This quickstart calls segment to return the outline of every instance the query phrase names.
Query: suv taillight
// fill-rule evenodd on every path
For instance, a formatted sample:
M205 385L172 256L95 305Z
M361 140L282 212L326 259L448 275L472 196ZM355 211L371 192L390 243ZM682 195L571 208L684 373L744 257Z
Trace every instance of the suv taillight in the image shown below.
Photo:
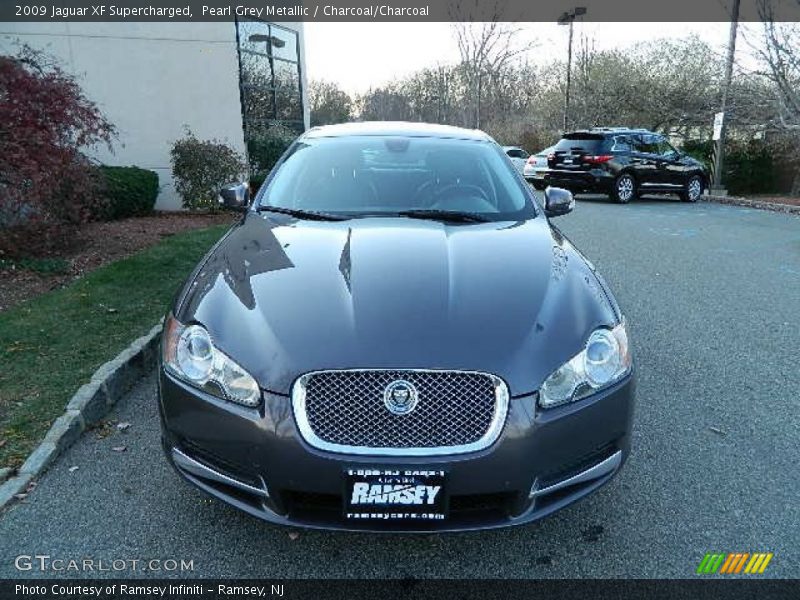
M588 155L583 157L583 162L590 164L601 164L610 161L613 157L613 155Z
M526 161L527 163L532 165L536 163L536 155L530 155Z
M555 153L551 153L547 155L547 160L550 161L554 161L556 157Z

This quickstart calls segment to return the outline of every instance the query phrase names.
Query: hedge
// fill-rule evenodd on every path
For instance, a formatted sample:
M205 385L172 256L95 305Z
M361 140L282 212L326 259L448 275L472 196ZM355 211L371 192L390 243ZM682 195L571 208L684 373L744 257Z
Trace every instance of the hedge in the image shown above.
M250 176L249 183L252 198L256 195L266 179L267 175L266 173L261 173Z
M272 125L266 132L248 139L247 144L248 157L250 164L251 174L261 176L263 180L279 159L297 137L297 133L283 125Z
M159 189L159 181L158 176L155 172L133 166L128 167L102 166L99 169L103 176L105 184L105 194L108 200L108 205L102 217L107 220L113 220L136 216L144 216L153 212Z
M722 182L731 194L738 195L776 193L780 191L778 165L772 149L762 141L758 140L741 141L728 139L726 143L722 177ZM690 155L703 162L710 167L714 142L706 140L688 140L684 145L683 150Z

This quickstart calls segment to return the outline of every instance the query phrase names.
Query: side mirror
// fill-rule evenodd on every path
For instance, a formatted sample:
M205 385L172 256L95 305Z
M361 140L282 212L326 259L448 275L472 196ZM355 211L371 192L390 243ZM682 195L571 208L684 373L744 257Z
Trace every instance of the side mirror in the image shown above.
M249 205L250 199L250 193L248 184L244 183L231 183L224 186L220 191L219 196L220 205L224 208L235 211L245 211Z
M573 194L569 191L565 189L554 187L547 187L544 193L545 203L544 209L546 216L551 217L561 216L572 212L575 206L575 202Z

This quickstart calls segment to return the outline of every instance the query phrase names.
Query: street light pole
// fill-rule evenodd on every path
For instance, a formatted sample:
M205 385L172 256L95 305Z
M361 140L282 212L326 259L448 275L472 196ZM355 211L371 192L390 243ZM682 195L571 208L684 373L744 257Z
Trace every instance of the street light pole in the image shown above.
M572 56L573 34L573 27L575 18L579 16L585 15L587 11L586 7L575 7L571 12L564 12L558 20L559 25L569 25L568 48L568 56L566 78L566 84L563 119L563 128L565 132L568 130L569 124L570 97L571 85L571 68Z
M713 177L713 188L721 189L722 179L722 174L724 159L724 146L727 126L726 128L727 117L726 112L729 90L731 82L735 55L735 49L737 36L740 0L734 0L732 9L727 60L725 76L722 93L720 111L722 114L722 121L719 133L719 137L716 141L714 156Z

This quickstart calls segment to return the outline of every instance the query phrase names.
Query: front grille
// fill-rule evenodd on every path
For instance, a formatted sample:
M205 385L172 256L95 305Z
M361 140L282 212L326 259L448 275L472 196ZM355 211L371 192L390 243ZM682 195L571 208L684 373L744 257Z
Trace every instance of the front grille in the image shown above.
M299 428L307 442L316 447L335 452L366 454L423 455L460 453L480 450L494 442L502 429L508 406L507 388L499 378L487 374L463 371L381 370L327 371L308 374L298 379L293 391L293 405ZM405 414L394 414L391 401L385 398L399 381L404 391L413 390L416 403Z

